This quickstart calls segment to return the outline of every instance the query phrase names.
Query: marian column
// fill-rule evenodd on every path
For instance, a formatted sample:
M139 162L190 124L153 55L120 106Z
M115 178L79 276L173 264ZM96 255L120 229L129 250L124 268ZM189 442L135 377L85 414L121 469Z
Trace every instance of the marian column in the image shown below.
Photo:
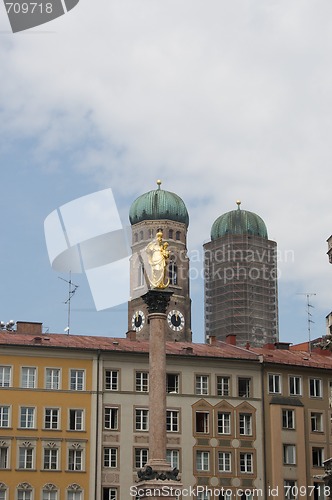
M168 243L162 241L162 233L158 232L156 239L149 243L145 250L146 254L145 263L146 276L150 290L142 297L147 305L150 332L149 343L149 459L143 470L138 472L138 489L142 499L163 499L174 500L180 494L182 485L178 482L178 470L171 467L166 460L166 446L167 442L166 427L166 348L165 344L166 328L166 311L172 292L167 289L169 282L166 278L167 263L169 258Z

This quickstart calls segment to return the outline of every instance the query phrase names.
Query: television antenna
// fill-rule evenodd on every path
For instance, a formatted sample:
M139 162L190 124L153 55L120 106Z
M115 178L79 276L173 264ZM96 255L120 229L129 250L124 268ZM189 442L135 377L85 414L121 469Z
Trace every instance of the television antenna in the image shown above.
M311 324L314 323L316 323L311 319L312 317L312 315L310 311L310 308L314 308L314 307L310 302L310 297L312 296L316 296L316 293L298 293L298 295L302 295L306 296L307 302L307 308L306 306L307 312L307 319L308 327L307 325L308 333L308 349L310 354L311 352Z
M60 277L58 278L68 283L68 297L64 304L68 305L67 326L64 331L69 335L70 333L70 329L71 309L71 300L76 291L79 286L73 283L71 279L71 271L69 274L69 280L63 279L65 278Z

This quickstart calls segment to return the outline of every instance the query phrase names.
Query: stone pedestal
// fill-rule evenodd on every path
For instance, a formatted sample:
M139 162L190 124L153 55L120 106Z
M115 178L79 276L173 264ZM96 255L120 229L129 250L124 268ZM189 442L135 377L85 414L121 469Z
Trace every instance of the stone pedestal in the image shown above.
M149 460L143 470L139 471L138 476L137 488L141 499L162 499L174 500L181 495L181 485L178 480L178 470L171 467L166 460L166 349L165 345L166 327L166 311L172 292L164 290L155 289L142 296L147 305L149 314L148 319L150 324L149 351L149 454Z

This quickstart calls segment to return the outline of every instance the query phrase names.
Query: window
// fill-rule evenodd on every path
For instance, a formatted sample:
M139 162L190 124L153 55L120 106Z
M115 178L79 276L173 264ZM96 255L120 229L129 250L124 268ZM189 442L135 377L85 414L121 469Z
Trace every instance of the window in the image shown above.
M324 455L324 448L314 447L312 449L312 463L313 467L323 467Z
M295 429L295 417L294 410L289 410L283 409L282 412L282 427L285 429Z
M178 283L178 271L177 264L176 264L173 259L169 264L169 276L170 284L173 285L177 285Z
M297 376L290 376L289 379L289 394L292 396L301 396L302 394L302 384L301 377Z
M82 500L82 492L80 489L76 489L74 490L68 490L67 493L67 500Z
M70 371L70 389L80 391L84 390L84 370L81 370L73 369L71 370Z
M297 486L297 482L293 480L285 480L284 483L284 488L285 500L293 500L297 499L298 490Z
M119 376L119 371L117 370L105 370L105 389L107 390L116 391L118 390Z
M251 379L249 378L240 377L238 380L238 393L239 397L248 398L250 397L250 385Z
M166 376L166 392L169 393L179 393L179 375L177 374L167 373Z
M149 390L149 376L148 372L136 372L135 381L135 390L138 392L148 392Z
M118 420L119 410L118 408L110 407L106 407L104 410L104 427L105 429L114 430L118 430Z
M1 485L0 483L0 500L5 500L7 499L6 492L6 488L3 484Z
M1 446L0 449L0 469L6 469L8 466L8 447L6 446ZM1 500L1 496L0 499Z
M20 427L23 428L34 428L35 426L35 408L33 407L21 407L20 410Z
M169 239L173 239L173 233L174 233L173 229L169 229L168 237Z
M70 409L69 412L69 430L73 430L78 431L84 430L83 421L83 410L81 409Z
M9 427L9 413L10 407L8 406L0 406L0 427Z
M230 434L231 432L231 415L230 413L222 412L218 412L217 419L218 434Z
M117 467L118 455L118 448L114 447L105 447L104 450L104 456L103 463L104 467L111 468L115 468Z
M320 379L310 379L309 382L310 393L310 397L322 397L322 380Z
M181 235L180 231L176 231L176 240L180 240Z
M198 395L208 395L209 393L209 377L206 375L197 375L195 379L195 393Z
M11 367L9 366L0 366L0 387L10 387L11 381Z
M196 419L196 432L200 433L204 433L208 434L209 432L209 413L207 412L197 411L195 415Z
M59 452L58 448L44 448L43 467L46 470L57 470L58 468L58 458Z
M241 473L253 473L253 454L251 453L240 453L240 469Z
M217 376L217 395L220 396L229 396L230 382L230 378L225 376Z
M36 368L34 367L22 367L21 376L21 387L24 388L35 388L36 380Z
M269 393L276 393L280 394L281 392L281 376L276 374L269 374L268 377L269 389Z
M46 368L46 389L55 390L61 389L60 388L60 369L52 368Z
M218 498L220 499L218 500L232 500L232 494L233 493L225 491L227 492L221 492Z
M166 452L166 461L170 464L172 468L179 468L179 451L177 450L171 449L167 449Z
M136 409L135 412L135 430L138 431L147 431L149 427L149 423L148 419L149 415L149 411L146 409Z
M311 415L311 431L314 432L322 432L323 430L323 417L322 413L314 412L312 412Z
M167 432L178 432L179 430L179 411L177 410L167 410L166 413L166 428Z
M145 282L144 270L144 266L140 263L138 266L137 271L137 286L140 287L144 286Z
M219 451L218 454L218 468L219 472L231 472L231 453L229 452L225 452Z
M42 500L58 500L58 493L57 491L52 489L53 490L44 489L42 493Z
M209 452L207 451L196 450L196 470L199 471L209 471Z
M240 435L249 436L253 435L252 434L252 414L244 413L240 413L239 418L239 431Z
M79 449L70 449L68 453L68 470L73 471L82 471L83 469L82 467L83 450Z
M32 500L32 493L31 489L20 489L20 487L17 491L17 500Z
M58 429L59 427L59 409L57 408L46 408L45 410L44 423L44 428L47 429Z
M25 446L19 448L19 463L18 468L21 469L33 469L33 451L34 451L32 447Z
M103 500L118 500L117 489L112 487L110 488L106 487L108 488L103 488Z
M291 444L284 444L283 447L283 463L288 465L292 465L296 464L296 449L295 445Z
M146 448L136 448L135 451L135 467L138 468L143 468L148 461L148 449Z

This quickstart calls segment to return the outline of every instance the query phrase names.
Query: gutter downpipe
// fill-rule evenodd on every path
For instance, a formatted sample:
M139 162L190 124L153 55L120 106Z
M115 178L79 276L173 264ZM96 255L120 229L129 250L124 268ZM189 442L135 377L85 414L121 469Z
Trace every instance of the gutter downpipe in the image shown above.
M97 373L96 396L96 417L95 448L95 489L94 495L96 500L98 500L98 475L99 453L99 445L98 441L99 435L99 406L100 384L100 360L101 352L102 351L98 350L97 355Z
M265 495L267 499L268 486L267 483L266 462L267 451L266 450L266 431L265 410L265 394L264 373L264 362L263 357L260 356L261 370L261 374L262 396L262 407L263 429L263 455L264 471L264 475Z

